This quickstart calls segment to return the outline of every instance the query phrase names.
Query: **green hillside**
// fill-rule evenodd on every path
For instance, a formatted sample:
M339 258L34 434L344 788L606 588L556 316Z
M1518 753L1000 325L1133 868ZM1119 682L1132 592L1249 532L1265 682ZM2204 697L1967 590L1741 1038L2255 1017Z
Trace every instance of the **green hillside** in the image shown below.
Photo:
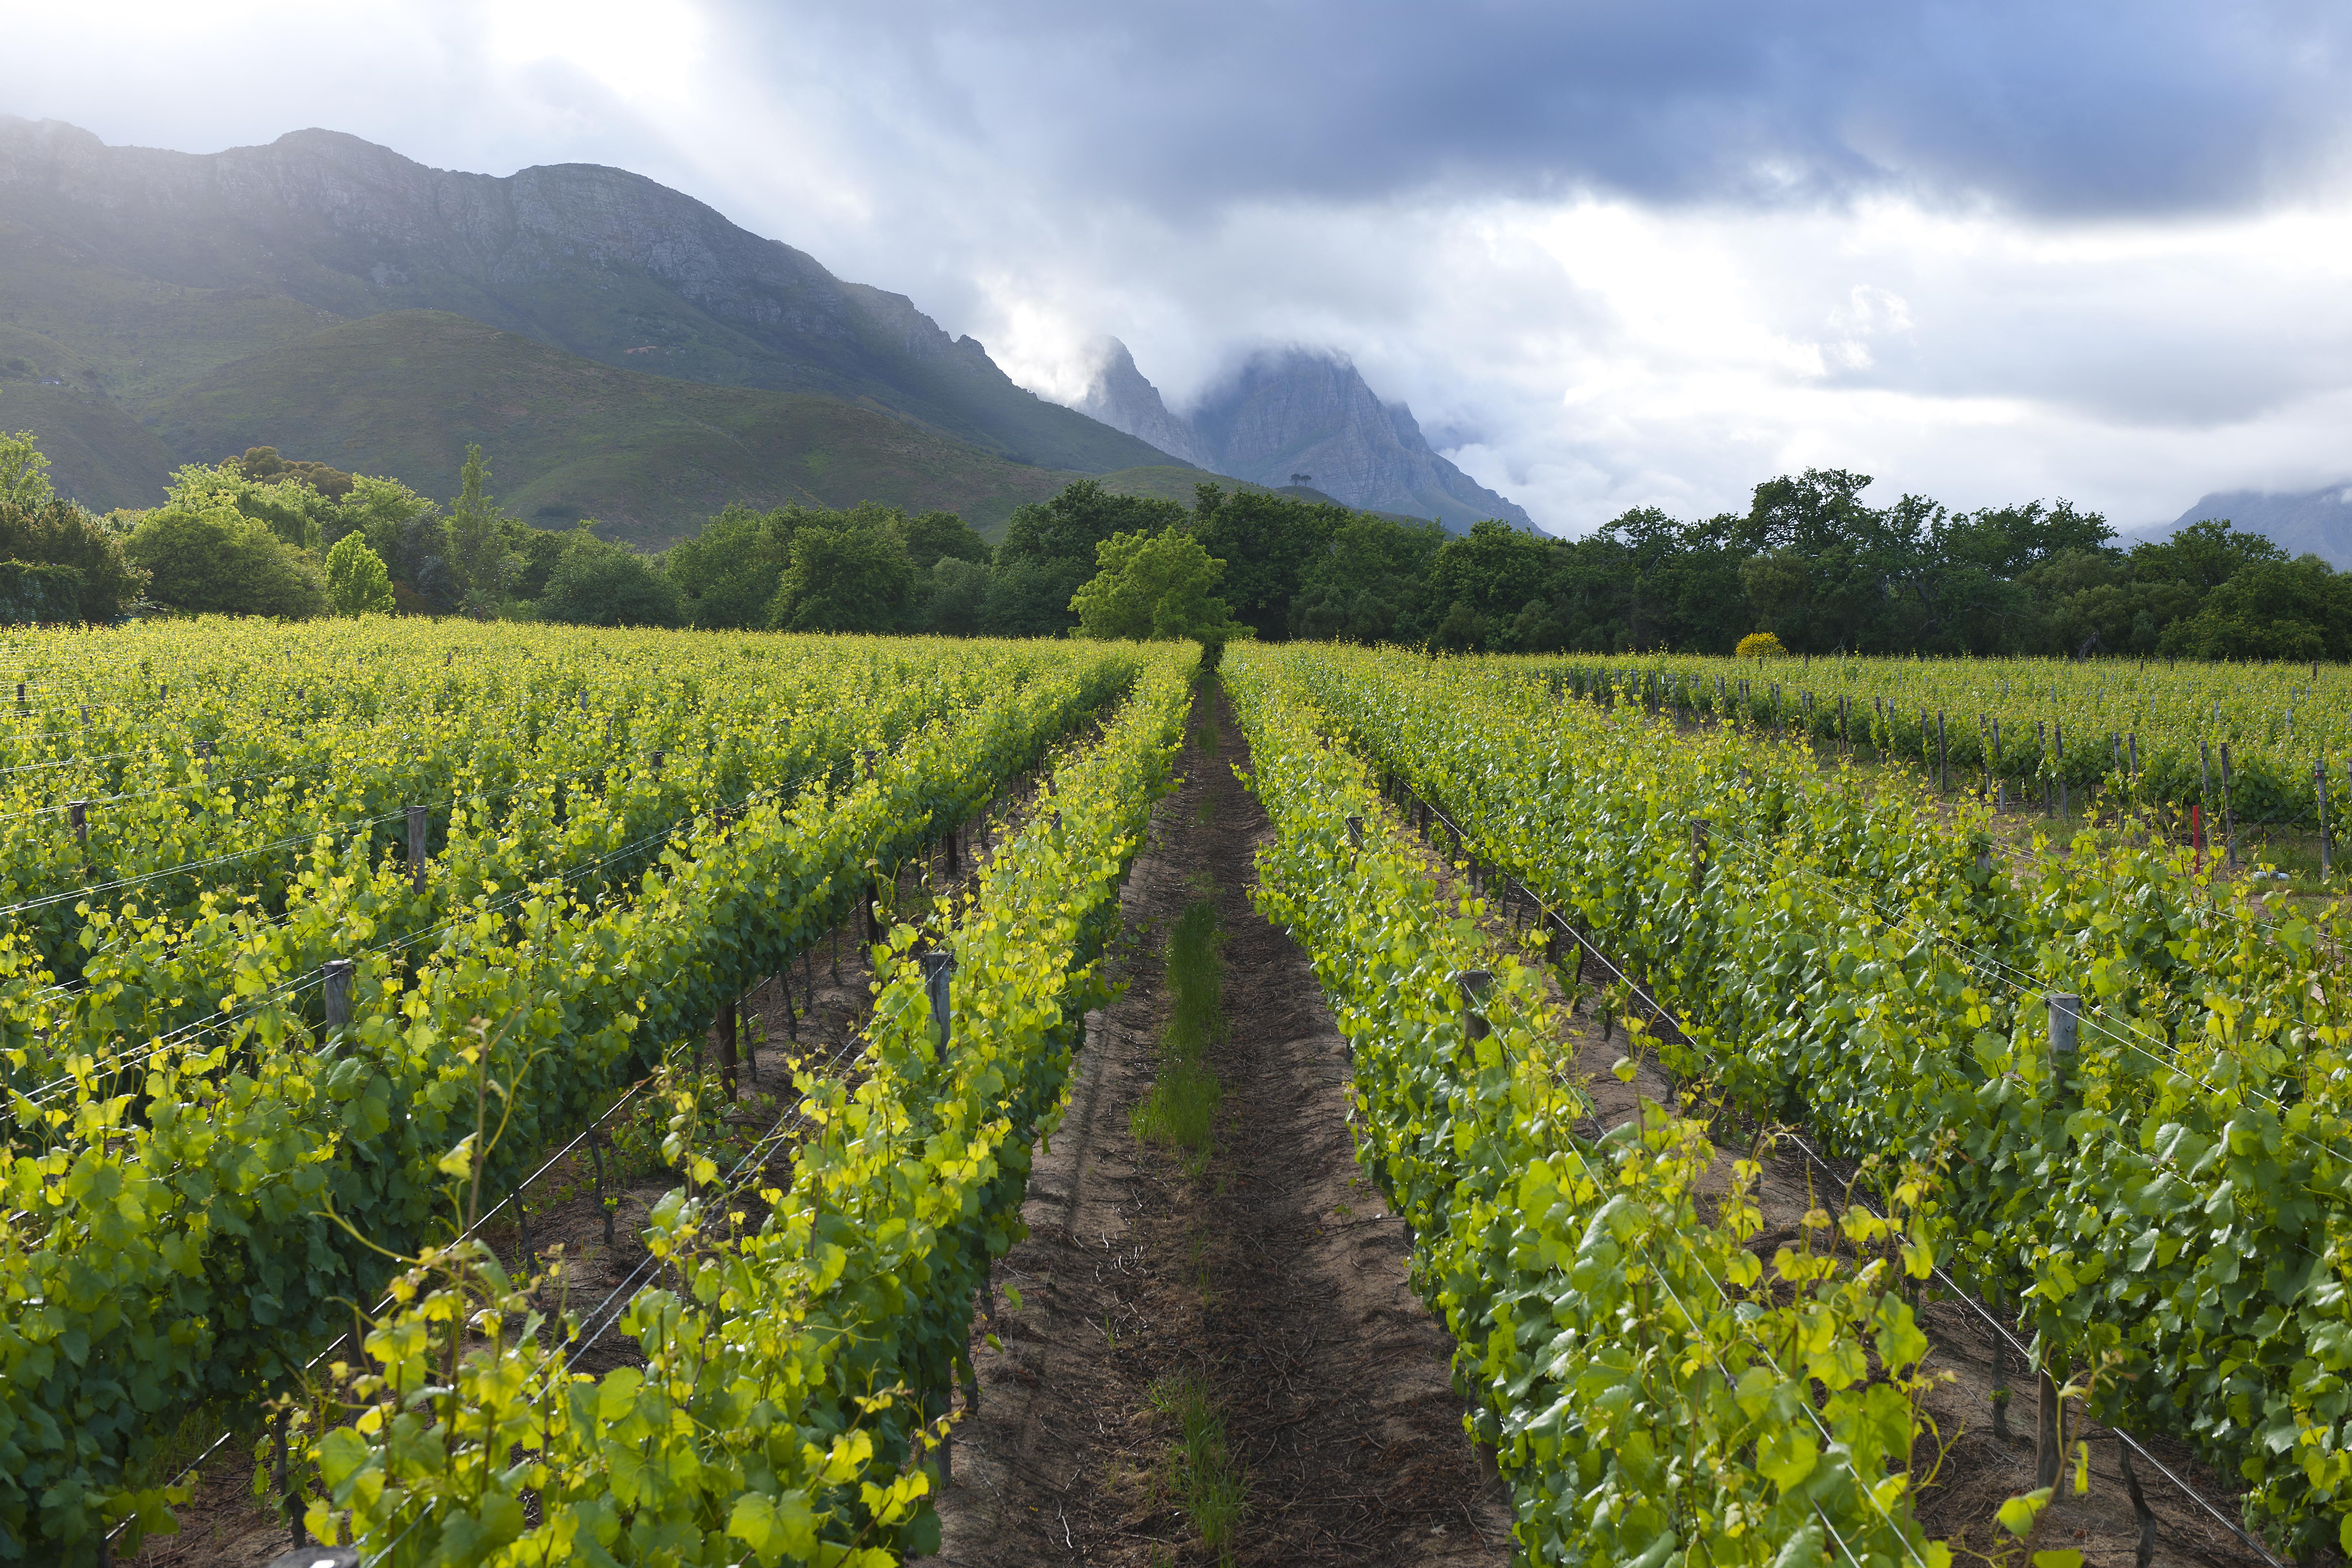
M868 500L907 508L952 510L992 535L1015 506L1049 496L1079 475L1009 462L881 410L822 396L692 383L603 365L447 312L402 311L347 321L217 370L150 405L150 423L164 445L184 460L215 461L257 445L353 471L393 476L434 497L454 495L467 442L480 442L492 465L502 508L543 527L593 515L608 535L654 548L692 532L730 500L765 508L793 500L840 507Z
M50 480L59 490L97 510L151 505L158 500L173 458L163 443L102 392L102 370L50 338L0 323L0 431L30 430L51 464Z
M1103 488L1117 494L1174 501L1188 507L1193 503L1196 484L1213 481L1229 489L1261 489L1184 465L1155 465L1122 469L1097 476Z

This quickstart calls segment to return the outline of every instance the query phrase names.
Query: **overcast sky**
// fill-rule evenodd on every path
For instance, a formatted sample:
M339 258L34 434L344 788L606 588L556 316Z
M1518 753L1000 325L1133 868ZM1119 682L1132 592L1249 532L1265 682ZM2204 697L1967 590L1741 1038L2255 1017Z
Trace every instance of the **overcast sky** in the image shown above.
M2063 495L2127 527L2170 519L2209 489L2302 489L2352 479L2352 6L2253 0L1919 4L1912 0L1672 0L1145 5L1058 0L820 5L536 0L472 6L380 0L362 8L250 0L139 5L21 7L0 55L0 110L76 122L107 140L205 153L317 125L354 132L434 165L502 174L540 162L613 163L679 187L852 279L902 291L1045 395L1075 396L1090 338L1113 333L1176 404L1254 345L1287 341L1342 350L1466 469L1565 533L1649 503L1688 516L1740 507L1757 479L1816 464L1875 474L1875 500L1914 490L1963 507Z

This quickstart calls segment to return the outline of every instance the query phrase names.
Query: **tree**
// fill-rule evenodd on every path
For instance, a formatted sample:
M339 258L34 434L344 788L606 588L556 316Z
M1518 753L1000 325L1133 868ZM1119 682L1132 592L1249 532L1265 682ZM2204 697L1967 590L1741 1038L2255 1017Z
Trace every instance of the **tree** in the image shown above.
M699 628L750 628L762 626L782 576L788 555L776 550L769 519L739 505L730 505L694 537L680 542L667 552L661 565L665 574L678 589L689 624Z
M37 449L33 431L21 431L11 434L0 432L0 503L25 508L39 508L54 494L48 477L49 459Z
M330 501L341 501L353 489L355 477L323 463L282 458L274 447L248 447L242 457L229 459L220 466L240 472L245 478L266 483L297 478L310 484L312 489Z
M1350 522L1354 515L1341 506L1249 489L1230 495L1213 484L1196 485L1192 531L1211 555L1226 563L1221 588L1240 619L1251 625L1260 637L1277 638L1286 634L1304 571Z
M982 626L989 635L1008 637L1049 637L1063 635L1074 622L1067 607L1072 590L1066 586L1066 576L1029 559L1001 560L992 567Z
M446 548L436 503L397 480L362 475L353 477L351 491L336 506L337 518L322 531L322 539L331 547L348 534L359 533L387 567L397 595L404 590L413 601L417 600L419 576L425 572L425 557L431 557L438 567Z
M1357 514L1301 564L1286 628L1290 636L1363 643L1417 641L1429 632L1428 585L1431 563L1446 541L1443 529L1435 522L1407 524L1369 514Z
M71 566L0 559L0 624L23 625L72 624L86 619L81 610L83 574Z
M988 543L956 513L935 510L904 521L898 531L913 568L928 574L939 561L949 558L984 565L992 559Z
M1016 508L992 561L1001 585L1018 585L1019 630L1001 626L1008 635L1053 635L1075 624L1066 606L1076 589L1094 574L1097 546L1119 532L1151 532L1183 524L1189 517L1184 508L1172 501L1118 495L1091 479L1076 481L1046 501Z
M447 563L463 595L467 611L480 618L494 615L509 579L509 563L501 520L486 490L490 473L478 444L469 444L461 474L461 492L452 506L448 525Z
M2207 594L2196 614L2171 626L2160 639L2160 651L2203 658L2321 659L2341 660L2352 654L2352 577L2339 574L2315 554L2287 561L2283 553L2242 566Z
M769 625L775 629L797 631L885 633L900 629L908 605L914 572L904 547L882 528L855 525L803 527L794 536L790 562L770 609Z
M1487 619L1465 600L1456 600L1432 632L1430 641L1432 647L1451 652L1475 652L1483 647L1489 631Z
M649 561L625 547L600 540L584 521L568 536L563 555L551 574L537 609L541 619L583 625L676 626L684 619L677 589Z
M299 549L320 550L327 527L341 521L340 510L300 478L282 478L266 481L252 479L235 466L186 465L174 472L167 487L167 503L202 513L226 506L268 527L278 539Z
M1569 636L1568 621L1552 602L1539 596L1530 598L1512 623L1504 629L1497 641L1507 651L1527 654L1559 652L1566 647Z
M530 600L540 597L568 547L569 531L542 529L512 518L501 519L509 572L509 590L516 599Z
M127 558L151 574L150 594L158 603L183 613L248 615L300 618L323 614L329 605L316 562L299 548L281 540L265 524L222 502L205 510L173 502L147 513L124 546Z
M390 614L395 606L388 569L361 533L349 533L329 552L325 563L328 597L336 614L350 616L370 614Z
M1566 565L1567 554L1556 542L1545 541L1500 521L1486 520L1474 523L1468 534L1447 539L1431 562L1430 588L1433 600L1441 603L1464 605L1487 623L1507 622L1518 615L1530 594L1546 594L1557 571Z
M945 555L932 564L925 597L923 626L937 636L977 636L983 627L992 574L987 564Z
M0 500L0 560L70 569L78 574L78 616L86 622L105 623L118 619L145 588L149 575L126 555L126 537L68 500L51 493L36 505Z
M2147 541L2134 547L2129 556L2136 578L2145 582L2178 582L2202 594L2220 587L2246 568L2263 563L2282 563L2289 559L2284 551L2263 535L2235 531L2229 519L2206 519L2179 530L2166 541Z
M1212 595L1225 568L1190 532L1173 530L1155 534L1120 533L1097 546L1097 574L1075 593L1069 604L1087 637L1106 640L1195 640L1213 648L1250 630L1235 622L1225 601Z

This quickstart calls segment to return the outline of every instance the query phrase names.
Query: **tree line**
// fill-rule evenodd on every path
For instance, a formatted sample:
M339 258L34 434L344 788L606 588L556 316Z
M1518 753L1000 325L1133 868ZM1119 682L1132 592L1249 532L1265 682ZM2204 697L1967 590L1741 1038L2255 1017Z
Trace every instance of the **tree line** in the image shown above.
M698 534L656 555L600 539L590 525L542 531L499 511L477 447L446 508L393 479L350 474L258 447L221 464L180 468L159 508L96 517L52 492L30 436L0 437L0 620L107 620L148 609L291 616L374 612L534 618L590 624L948 635L1307 638L1504 652L1732 651L1744 636L1768 631L1793 653L2352 658L2352 576L2213 519L2125 549L2104 518L2059 500L1957 513L1915 495L1875 508L1862 501L1869 476L1821 468L1758 484L1747 511L1687 521L1640 508L1575 541L1547 538L1489 521L1451 536L1436 525L1210 482L1196 486L1192 504L1115 494L1089 479L1015 511L993 547L957 514L880 506L726 508Z
M669 554L664 569L679 590L681 624L1056 635L1081 628L1080 588L1100 574L1160 575L1171 623L1256 637L1403 644L1445 651L1731 653L1745 636L1768 631L1793 653L2352 659L2352 579L2314 554L2293 558L2267 539L2213 519L2124 547L2105 518L2058 500L1956 512L1915 496L1876 509L1861 501L1869 476L1818 468L1757 485L1748 511L1688 521L1642 508L1577 541L1546 538L1490 520L1454 536L1436 526L1265 492L1200 484L1192 505L1116 495L1087 480L1015 512L992 552L973 537L937 553L921 544L904 567L811 570L793 544L813 518L888 535L897 514L732 513ZM1196 559L1139 551L1140 540L1181 535L1199 546ZM1114 604L1099 595L1087 628ZM1151 613L1130 608L1126 625L1147 624Z

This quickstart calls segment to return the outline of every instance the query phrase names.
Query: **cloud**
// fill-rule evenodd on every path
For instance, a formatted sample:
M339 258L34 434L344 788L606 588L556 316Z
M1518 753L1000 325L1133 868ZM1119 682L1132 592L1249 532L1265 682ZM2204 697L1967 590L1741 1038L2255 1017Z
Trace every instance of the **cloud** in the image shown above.
M2072 215L2229 210L2333 184L2339 176L2348 120L2341 80L2352 16L2315 0L2214 5L2208 0L2000 0L1966 5L1861 0L1657 0L1640 5L1486 1L1443 9L1381 0L1339 5L1205 0L1196 5L1104 6L1088 0L961 1L874 8L856 34L857 75L923 95L940 119L1014 166L1174 214L1251 200L1370 200L1427 188L1528 198L1589 190L1649 200L1779 205L1897 193L1930 202L1987 198L2024 213ZM807 36L811 13L751 2L735 12L774 60ZM833 11L826 36L848 36Z

